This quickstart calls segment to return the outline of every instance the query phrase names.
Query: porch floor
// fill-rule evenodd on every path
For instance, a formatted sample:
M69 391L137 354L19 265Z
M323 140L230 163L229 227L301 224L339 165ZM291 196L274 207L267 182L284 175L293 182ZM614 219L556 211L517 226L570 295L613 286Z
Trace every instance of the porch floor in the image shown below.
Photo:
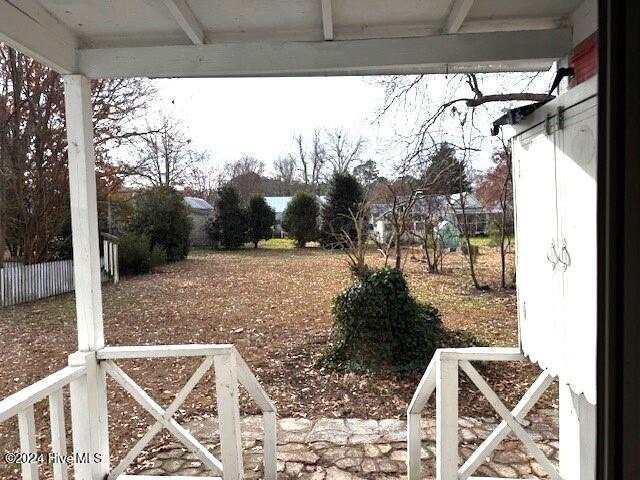
M377 420L322 418L314 420L302 418L283 418L279 420L278 443L278 469L280 478L320 480L393 479L406 477L406 424L404 420L392 419ZM482 465L475 475L511 478L545 478L543 471L514 436L509 436L496 450L489 461ZM147 453L146 458L130 471L148 475L187 475L194 476L209 475L195 456L176 443L168 443ZM528 416L526 429L541 449L557 467L558 459L558 430L557 409L544 409ZM242 429L246 478L250 480L262 478L262 419L258 415L243 418ZM460 457L466 459L497 425L493 419L476 419L462 416L459 421ZM219 441L216 417L207 417L188 422L184 425L214 453L219 453ZM435 458L435 421L427 418L423 423L423 472L428 477L434 476Z

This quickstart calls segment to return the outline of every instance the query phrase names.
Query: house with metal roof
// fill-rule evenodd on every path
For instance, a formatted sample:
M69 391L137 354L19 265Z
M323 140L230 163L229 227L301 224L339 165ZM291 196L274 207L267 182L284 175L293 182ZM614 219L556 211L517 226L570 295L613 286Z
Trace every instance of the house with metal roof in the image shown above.
M189 212L189 217L192 224L192 229L190 235L190 245L193 247L207 247L210 243L207 231L207 224L208 220L213 214L214 209L206 200L199 198L186 196L184 200Z
M268 196L264 199L270 207L275 211L276 217L276 221L274 229L274 234L278 236L283 237L287 233L283 231L282 226L283 214L292 198L292 196ZM320 204L321 205L325 204L327 199L326 196L316 196Z

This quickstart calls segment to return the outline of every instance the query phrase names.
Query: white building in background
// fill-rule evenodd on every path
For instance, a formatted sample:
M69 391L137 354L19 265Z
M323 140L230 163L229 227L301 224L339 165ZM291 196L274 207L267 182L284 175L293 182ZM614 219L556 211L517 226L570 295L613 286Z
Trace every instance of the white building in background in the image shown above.
M427 195L419 197L411 207L412 213L408 232L404 235L402 240L408 242L414 240L412 232L423 234L427 228L432 229L444 220L448 222L460 232L464 229L466 215L466 227L470 235L475 236L488 234L491 223L500 219L501 212L497 209L492 209L484 207L473 193L463 193L462 198L464 205L464 214L460 193L449 195ZM392 205L388 203L378 203L371 206L370 221L375 237L380 242L384 243L388 241L393 231L392 225L390 220ZM399 202L399 208L403 207L403 202Z

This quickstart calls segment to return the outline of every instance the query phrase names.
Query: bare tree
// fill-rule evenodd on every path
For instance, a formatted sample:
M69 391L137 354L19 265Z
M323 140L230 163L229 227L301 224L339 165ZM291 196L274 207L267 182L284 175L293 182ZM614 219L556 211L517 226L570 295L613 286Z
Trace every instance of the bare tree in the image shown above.
M368 267L366 263L367 243L369 238L368 225L369 204L365 201L359 204L355 212L349 210L348 214L342 215L350 221L347 222L348 228L342 228L338 233L331 225L330 227L332 236L335 240L334 246L346 255L349 267L354 276L361 279L364 278L368 271Z
M187 138L180 123L166 112L162 112L152 121L147 122L149 133L138 137L134 141L136 159L130 169L130 174L142 184L174 186L184 185L195 164L202 158L190 149L191 140Z
M200 152L201 158L195 162L185 182L185 193L194 196L205 199L211 204L214 200L215 194L220 182L220 172L214 166L206 164L207 156L205 152Z
M229 180L239 176L251 174L261 176L264 174L265 166L263 162L251 156L244 156L233 162L226 162L223 169L223 175Z
M401 175L413 171L445 141L462 153L464 168L470 168L472 152L481 151L480 145L488 134L477 127L474 120L477 112L483 112L488 125L490 118L497 118L502 109L523 101L544 102L554 97L548 92L552 74L463 74L443 77L426 75L406 77L387 77L381 81L386 89L386 99L379 116L389 115L398 110L405 114L410 110L417 112L411 117L407 132L397 136L397 143L405 149L405 154L397 167ZM458 208L462 211L458 225L468 254L470 273L475 287L481 289L486 288L478 282L475 267L474 249L471 245L465 194L461 193ZM467 189L461 184L458 191L463 193ZM488 84L493 91L486 92Z
M427 265L427 269L429 273L439 273L441 270L446 249L442 240L436 232L438 220L442 213L441 203L438 198L432 195L423 195L415 202L420 204L420 208L415 208L416 211L413 216L415 223L421 224L422 228L410 224L410 232L413 237L417 239L421 246Z
M318 194L326 161L326 152L322 140L320 130L315 130L312 139L311 149L307 150L302 134L299 133L294 135L294 141L296 145L296 151L291 156L297 164L303 183L311 188L314 193Z
M408 118L406 130L397 134L394 142L406 150L406 154L397 167L401 174L407 172L445 141L457 149L462 149L455 122L458 113L467 114L472 111L481 110L487 123L501 115L503 110L524 101L534 102L550 100L555 97L548 92L553 73L542 73L461 74L446 76L436 75L398 76L384 77L380 80L385 89L385 101L379 112L379 118L400 113L401 118ZM470 144L464 148L473 148Z
M503 141L501 150L495 152L493 159L494 165L479 179L477 193L485 206L499 209L500 217L496 223L499 230L499 239L498 243L501 260L501 288L507 288L506 271L506 258L510 248L510 236L513 232L513 195L512 180L511 151L509 145Z
M0 177L2 237L1 253L8 247L12 255L21 256L29 263L47 260L58 251L56 245L63 239L65 227L69 224L69 198L64 98L63 82L59 74L0 43ZM93 121L98 179L98 205L106 204L102 196L122 183L112 176L122 175L121 168L109 168L108 148L141 133L124 128L142 113L153 91L150 83L137 79L105 79L92 82Z
M263 193L263 182L265 178L263 175L265 168L264 162L251 156L244 156L233 162L229 162L225 163L221 177L221 182L228 182L236 189L240 197L242 203L246 205L252 195Z
M296 161L294 157L290 154L286 156L279 158L274 161L273 166L275 173L276 179L278 180L288 187L290 187L294 180L296 172Z
M486 290L488 287L479 283L476 271L476 260L479 249L471 244L471 231L467 214L467 192L464 192L463 179L471 175L467 174L461 170L470 169L469 160L469 149L464 147L461 149L463 156L458 164L461 171L457 177L459 179L457 203L452 195L447 195L446 197L451 209L455 211L457 206L460 212L460 216L455 216L458 229L462 235L464 244L466 248L470 274L474 287L479 290ZM462 143L465 145L472 143L473 139L473 125L474 111L472 110L469 115L458 112L458 117Z
M385 203L389 206L389 210L382 215L383 221L389 222L392 232L388 239L383 238L382 241L378 240L378 250L383 254L386 266L386 261L389 256L390 247L393 247L395 254L395 268L402 270L402 242L408 235L411 229L410 224L413 207L420 193L412 187L410 179L403 178L395 181L385 181L384 185L386 192L384 196Z
M347 132L342 129L337 129L332 131L327 132L327 138L325 142L325 150L327 162L331 165L334 173L350 173L353 168L363 162L361 158L365 144L363 137L351 138Z

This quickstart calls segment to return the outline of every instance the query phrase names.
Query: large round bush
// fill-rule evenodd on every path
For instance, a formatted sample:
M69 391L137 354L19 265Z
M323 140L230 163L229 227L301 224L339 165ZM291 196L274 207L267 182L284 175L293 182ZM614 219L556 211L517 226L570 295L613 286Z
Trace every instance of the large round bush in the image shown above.
M120 273L126 275L135 275L149 272L152 266L151 253L151 247L149 239L145 236L130 233L123 236L119 239L118 246L118 264Z
M188 211L181 194L171 187L161 186L146 189L138 193L136 197L136 209L132 225L132 230L139 235L144 235L149 239L151 249L158 247L164 251L169 262L185 259L190 249L189 238L192 226L188 215Z
M445 332L437 309L431 305L418 303L411 295L402 272L392 268L371 270L371 273L345 290L336 298L333 310L335 319L333 344L319 362L325 366L361 370L388 368L397 371L412 371L425 368L437 348L441 347L444 339Z

